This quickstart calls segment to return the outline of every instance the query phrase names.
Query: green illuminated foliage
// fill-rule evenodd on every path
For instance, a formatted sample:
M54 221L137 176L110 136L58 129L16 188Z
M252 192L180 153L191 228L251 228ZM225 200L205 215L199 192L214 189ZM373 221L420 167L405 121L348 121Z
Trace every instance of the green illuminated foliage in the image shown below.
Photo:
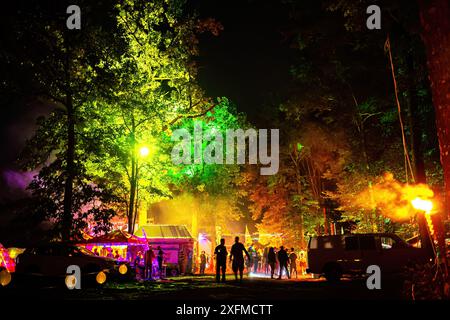
M100 132L99 136L101 155L89 163L90 169L99 179L105 179L121 200L116 209L128 219L128 231L133 232L136 219L141 202L152 203L170 196L167 173L171 166L171 160L162 136L185 117L195 117L206 108L210 108L210 104L195 82L196 68L191 61L192 55L197 53L197 44L196 35L214 27L212 20L207 27L199 21L186 18L183 12L184 1L126 1L118 6L117 23L122 29L129 48L116 64L114 70L120 86L105 99L96 101L94 105L86 105L86 112L92 113L91 119L98 119L98 123L94 123L85 130ZM149 149L148 155L142 155L139 151L143 146Z
M203 21L185 14L185 1L149 1L129 0L115 6L85 3L83 9L85 30L68 32L58 19L44 22L36 17L27 16L47 10L37 2L22 14L35 23L26 30L21 29L17 47L23 46L20 57L26 64L26 76L32 78L33 90L44 102L55 106L55 111L40 121L36 135L29 142L23 154L23 166L27 169L42 169L30 187L34 196L51 205L47 211L44 205L40 207L42 219L50 219L62 238L76 237L87 224L88 216L85 209L90 208L91 217L100 224L99 231L107 228L111 214L118 213L127 216L132 233L140 201L153 201L168 196L169 191L165 176L170 159L159 151L160 134L185 117L197 115L211 106L195 82L196 69L191 57L197 53L197 34L209 31L216 35L221 26L210 19ZM141 155L138 150L145 145L149 150L148 155ZM104 211L94 206L99 200ZM19 29L24 24L14 22ZM93 13L96 9L102 14Z

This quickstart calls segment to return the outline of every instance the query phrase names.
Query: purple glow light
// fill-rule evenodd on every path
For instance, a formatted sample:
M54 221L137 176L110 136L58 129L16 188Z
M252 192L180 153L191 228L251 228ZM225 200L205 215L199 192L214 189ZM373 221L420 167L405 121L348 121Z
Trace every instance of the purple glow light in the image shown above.
M33 177L38 173L33 171L21 172L10 170L5 170L3 173L3 177L6 183L10 188L17 189L25 190L33 179Z
M208 240L206 235L202 233L199 233L198 237L198 241L201 243L206 243L207 241Z

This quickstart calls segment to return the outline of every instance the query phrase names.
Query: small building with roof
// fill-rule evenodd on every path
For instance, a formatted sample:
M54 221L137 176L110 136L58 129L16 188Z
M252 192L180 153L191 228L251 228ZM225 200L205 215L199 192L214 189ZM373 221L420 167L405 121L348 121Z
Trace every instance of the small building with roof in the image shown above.
M194 239L185 225L155 224L140 225L138 230L136 230L135 235L145 241L151 246L156 256L158 256L158 247L160 247L164 256L164 264L167 269L167 273L172 275L181 274L192 274L193 262Z

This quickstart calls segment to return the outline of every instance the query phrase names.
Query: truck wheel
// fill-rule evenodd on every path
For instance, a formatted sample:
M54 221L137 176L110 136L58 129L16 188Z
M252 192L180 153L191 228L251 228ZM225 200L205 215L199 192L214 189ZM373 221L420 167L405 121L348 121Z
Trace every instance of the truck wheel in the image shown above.
M339 282L342 276L342 271L339 265L334 263L332 264L328 264L324 269L325 278L326 278L328 282L332 283Z

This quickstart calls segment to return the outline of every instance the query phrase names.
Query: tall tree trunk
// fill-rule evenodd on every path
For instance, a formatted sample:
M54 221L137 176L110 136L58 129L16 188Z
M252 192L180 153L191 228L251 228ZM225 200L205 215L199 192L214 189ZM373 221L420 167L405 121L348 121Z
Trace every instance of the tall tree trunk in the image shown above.
M440 149L440 158L444 175L445 193L444 197L445 201L444 212L442 216L444 219L448 218L448 213L450 206L450 2L447 0L419 0L420 10L420 19L422 27L422 38L425 45L427 57L427 63L433 103L435 110L437 132ZM436 235L441 262L445 268L446 281L448 281L448 274L444 232L438 232ZM434 228L440 230L444 230L442 222ZM443 219L434 219L438 223Z
M128 207L128 232L132 234L134 233L134 216L135 208L136 192L137 180L136 163L136 159L133 150L133 154L131 159L131 163L132 169L131 168L130 187L130 191Z
M302 249L305 247L304 230L304 226L303 205L303 201L302 199L300 203L299 218L299 225L300 241L300 245ZM300 168L297 162L294 162L296 167L296 173L297 193L299 197L301 197L302 189L301 181Z
M432 98L435 109L437 133L440 147L440 156L444 174L445 190L445 214L447 217L450 204L450 4L448 0L420 0L420 17L422 28L422 38L425 45L427 57L427 63L432 94Z
M215 271L215 263L214 254L215 248L217 245L217 234L216 228L217 230L216 222L214 221L210 235L211 235L211 246L209 256L210 256L209 261L209 266L208 271L212 273L216 272Z
M73 221L72 211L73 197L73 182L75 174L75 166L74 162L75 152L75 112L73 104L73 98L71 86L71 64L70 57L71 49L69 33L65 33L65 45L66 49L65 58L65 80L67 123L67 141L66 164L66 175L64 188L63 211L61 236L63 241L68 241L70 239Z
M299 218L300 218L299 224L300 240L300 246L302 249L305 248L305 244L304 227L304 218L303 211L301 211L300 214Z
M418 109L419 109L417 93L417 82L415 81L414 60L414 53L410 52L406 56L406 66L408 74L407 93L406 105L407 109L407 119L410 130L410 139L411 161L414 172L414 182L426 184L426 175L421 141L422 129L419 119ZM417 216L417 220L422 247L428 250L430 255L432 255L432 246L425 216L423 212L419 212Z
M367 142L364 123L371 115L363 119L358 107L359 105L355 95L352 88L349 83L346 82L350 90L355 107L356 116L355 119L356 127L358 131L360 136L360 140L364 162L365 175L367 181L370 198L370 203L372 210L370 213L364 212L365 227L374 233L374 226L373 217L376 217L376 208L373 193L372 182L370 176L370 166L369 159L367 151Z
M70 238L72 226L72 219L73 221L72 213L73 191L73 181L75 173L74 166L75 142L75 126L74 111L71 94L69 93L66 97L67 119L67 140L66 167L66 176L64 190L64 199L62 229L62 239L67 242Z
M298 213L299 215L299 224L300 244L301 248L304 248L305 244L304 233L304 224L303 205L303 201L301 195L302 191L300 165L299 161L300 161L298 154L299 150L297 150L298 146L294 146L294 148L291 154L290 153L291 159L295 167L296 181L297 190L297 194L300 198L300 209Z
M299 213L299 225L300 241L300 245L303 249L305 245L304 232L305 234L304 227L304 223L303 208L302 206L303 200L301 200L300 208ZM298 193L299 197L301 194L301 182L298 181L297 183Z
M130 196L128 204L128 232L132 234L134 233L134 227L136 211L137 194L137 190L139 183L139 172L138 158L136 152L136 124L134 120L134 114L131 117L130 139L131 137L131 165L130 188Z
M136 162L136 178L135 197L134 212L132 218L133 219L132 226L131 234L134 234L135 230L136 221L139 214L139 202L140 204L139 197L139 186L138 182L139 172L139 165L137 160Z
M136 201L137 196L138 178L139 180L138 173L138 161L136 151L136 128L134 118L132 115L131 132L130 131L131 142L131 166L130 187L130 193L129 198L127 219L128 221L128 232L132 234L134 233L135 211Z
M423 132L419 119L419 109L417 93L417 84L415 80L416 75L414 69L414 54L410 51L406 57L406 65L408 74L407 93L406 105L407 109L407 118L410 131L410 139L411 159L414 172L415 183L426 183L426 177L424 161L422 149L421 137Z

